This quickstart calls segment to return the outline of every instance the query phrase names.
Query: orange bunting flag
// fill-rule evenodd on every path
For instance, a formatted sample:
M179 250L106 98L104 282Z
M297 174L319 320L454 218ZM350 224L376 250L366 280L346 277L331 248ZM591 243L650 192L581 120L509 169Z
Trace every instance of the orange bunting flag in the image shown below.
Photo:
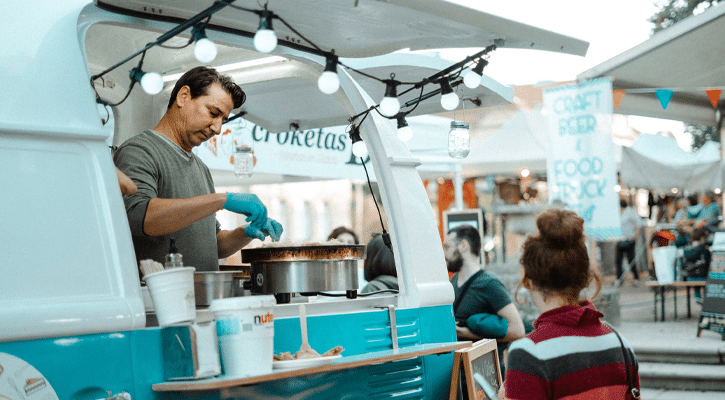
M717 106L721 92L721 89L708 89L710 90L706 90L706 93L711 102L712 106L717 109Z
M617 90L613 90L612 94L613 98L613 105L616 110L620 108L623 98L625 91L624 89L615 89Z

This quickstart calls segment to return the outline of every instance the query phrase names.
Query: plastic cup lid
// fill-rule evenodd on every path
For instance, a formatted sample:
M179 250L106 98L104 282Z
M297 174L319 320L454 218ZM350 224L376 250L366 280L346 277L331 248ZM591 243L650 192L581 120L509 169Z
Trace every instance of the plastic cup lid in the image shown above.
M236 297L217 299L213 300L209 309L213 312L231 311L245 309L267 308L276 306L276 298L272 295L254 295L252 296L246 296Z

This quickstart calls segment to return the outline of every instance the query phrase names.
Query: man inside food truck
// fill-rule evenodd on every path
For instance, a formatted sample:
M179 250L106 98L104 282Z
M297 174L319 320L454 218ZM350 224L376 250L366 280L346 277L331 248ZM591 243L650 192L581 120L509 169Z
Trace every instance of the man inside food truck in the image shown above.
M279 223L267 217L267 210L256 195L244 193L216 193L209 169L191 150L220 132L222 126L233 109L240 107L246 99L245 92L230 78L220 74L213 68L197 67L185 73L177 82L172 92L166 112L153 130L147 130L121 144L114 155L114 164L134 181L138 193L123 197L132 234L137 261L149 259L161 262L169 251L170 240L174 239L178 252L183 255L185 265L194 267L198 271L213 271L219 269L218 259L230 256L256 238L262 240L267 236L278 242L283 229ZM214 213L222 209L245 215L249 224L232 230L221 230Z
M449 271L454 273L450 281L453 286L455 295L453 306L458 340L466 340L477 341L485 338L497 340L502 375L505 370L504 366L505 352L509 343L525 336L524 324L503 283L494 275L486 271L480 260L481 241L479 232L471 225L460 225L448 231L444 244L444 254Z

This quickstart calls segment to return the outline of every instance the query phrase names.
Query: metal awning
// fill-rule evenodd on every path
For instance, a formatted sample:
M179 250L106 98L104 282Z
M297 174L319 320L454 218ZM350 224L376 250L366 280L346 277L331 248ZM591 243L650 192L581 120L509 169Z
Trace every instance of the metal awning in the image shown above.
M613 78L613 89L625 89L625 94L618 112L622 114L677 120L690 123L716 126L716 112L705 92L709 88L722 88L725 84L725 43L720 39L725 31L725 4L719 4L698 15L690 17L654 35L646 41L578 75L577 80L584 80L608 76ZM653 91L642 89L669 89L674 91L673 97L665 110Z
M587 42L441 0L388 0L384 1L356 0L275 0L262 2L268 4L268 9L285 20L291 27L325 51L334 50L339 57L370 57L389 53L405 48L416 50L438 48L482 48L502 39L506 48L535 49L584 56L588 47ZM94 0L100 7L153 19L178 22L192 17L213 4L214 0ZM228 6L212 16L208 30L219 30L252 37L259 27L259 16ZM281 44L304 50L315 50L302 37L275 19L273 27ZM232 6L259 10L261 3L256 0L235 0Z

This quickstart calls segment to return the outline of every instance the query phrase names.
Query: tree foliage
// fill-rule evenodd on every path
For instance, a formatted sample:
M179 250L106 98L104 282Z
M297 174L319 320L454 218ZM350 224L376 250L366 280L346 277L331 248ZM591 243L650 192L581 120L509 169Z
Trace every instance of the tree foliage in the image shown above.
M701 12L715 4L721 0L667 0L663 3L658 4L660 10L653 15L648 21L654 24L652 34L656 33L671 26L680 21L688 17Z
M649 22L654 24L652 32L653 34L665 29L688 17L701 12L719 2L721 0L668 0L663 3L659 4L660 10L650 17ZM720 136L715 131L715 127L703 125L695 125L685 123L685 132L691 133L693 151L697 150L701 147L709 140L720 142Z

